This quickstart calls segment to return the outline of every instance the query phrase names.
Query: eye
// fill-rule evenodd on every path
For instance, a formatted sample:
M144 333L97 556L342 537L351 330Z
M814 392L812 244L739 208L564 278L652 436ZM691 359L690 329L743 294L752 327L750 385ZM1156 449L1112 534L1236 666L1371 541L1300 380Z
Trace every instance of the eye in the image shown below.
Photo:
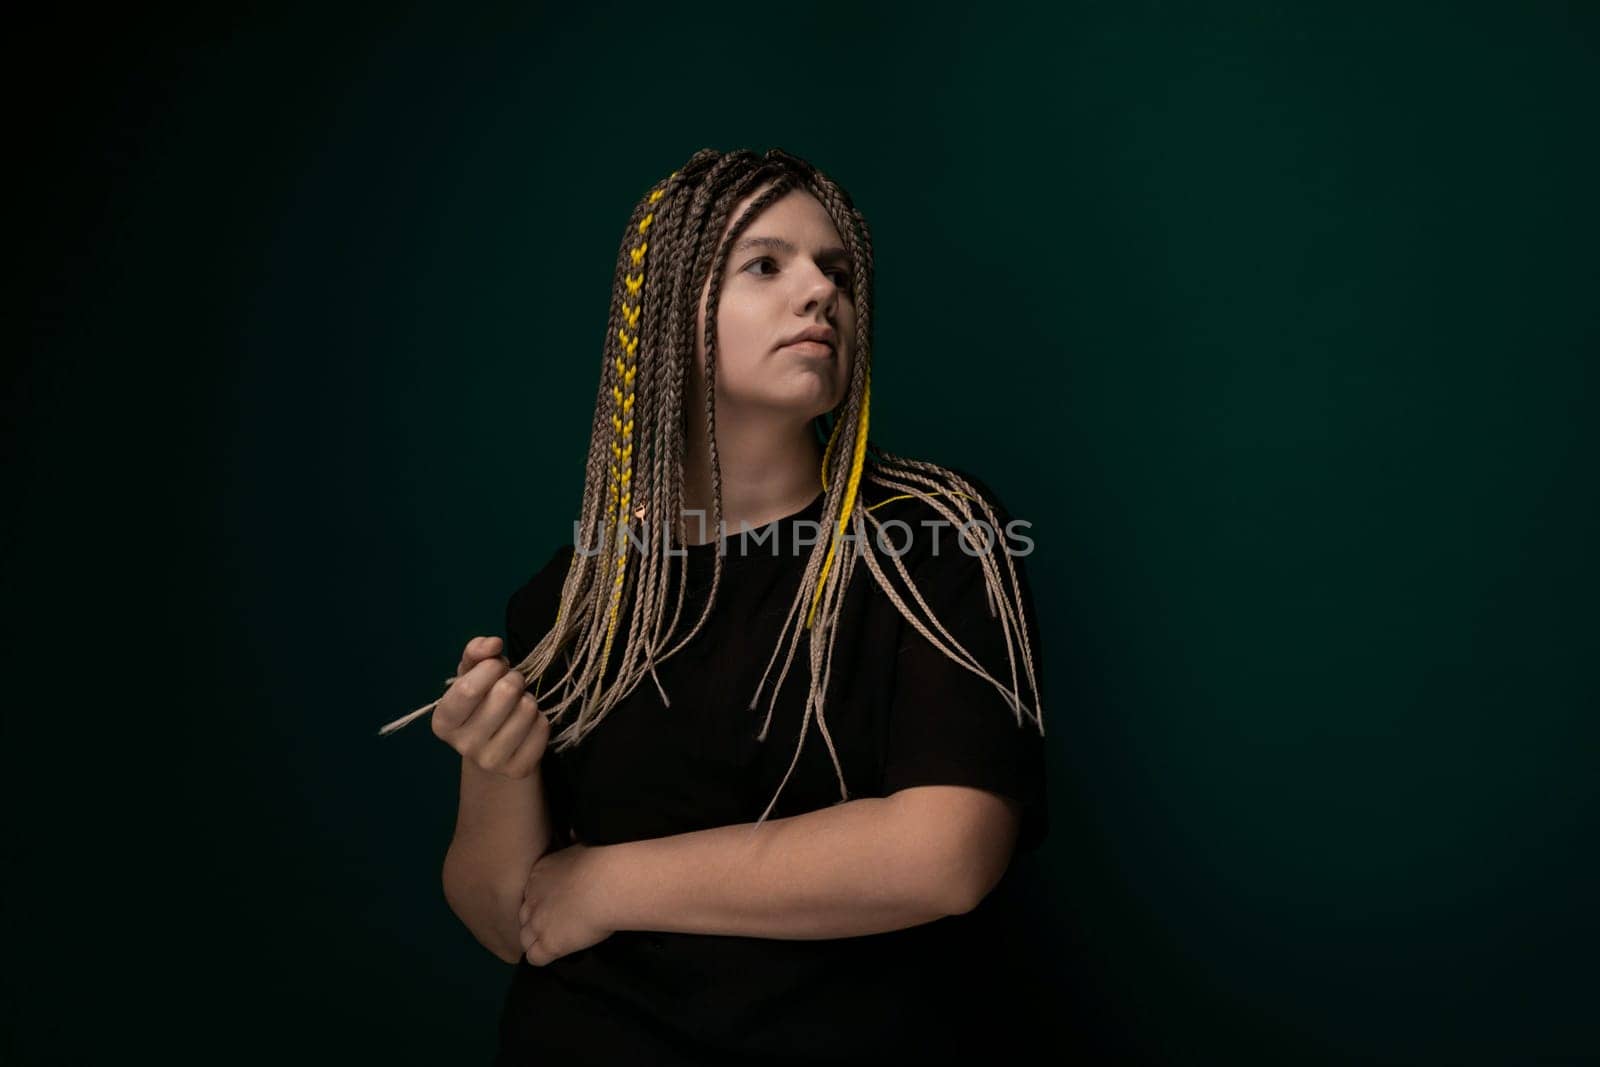
M852 278L848 268L835 268L827 272L828 276L835 280L836 287L849 293ZM767 255L753 260L744 267L741 271L754 273L758 276L766 277L772 274L753 270L760 265L765 264L773 267L775 273L777 265L775 260Z

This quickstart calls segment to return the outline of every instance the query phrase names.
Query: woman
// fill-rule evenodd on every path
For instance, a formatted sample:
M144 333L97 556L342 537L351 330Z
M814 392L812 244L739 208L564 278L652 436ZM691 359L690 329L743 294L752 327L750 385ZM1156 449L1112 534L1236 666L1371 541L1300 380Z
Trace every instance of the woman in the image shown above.
M868 442L873 264L867 225L844 190L805 161L775 148L767 153L699 151L637 204L620 246L582 508L574 536L507 603L506 636L473 639L443 697L383 729L385 733L431 710L434 732L463 755L459 816L444 872L447 899L479 940L516 969L502 1012L499 1063L853 1063L989 1051L1014 1026L1003 948L978 918L1013 861L1047 832L1037 630L1020 556L1024 541L986 486L950 468L898 457Z

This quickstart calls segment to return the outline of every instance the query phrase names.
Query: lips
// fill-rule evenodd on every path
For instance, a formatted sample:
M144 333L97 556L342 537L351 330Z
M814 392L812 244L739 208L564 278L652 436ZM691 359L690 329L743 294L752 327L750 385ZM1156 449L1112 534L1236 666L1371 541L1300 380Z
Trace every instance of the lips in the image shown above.
M821 342L811 341L799 341L781 347L817 357L831 357L834 353L832 347Z
M794 347L820 355L825 353L831 355L837 351L837 335L831 327L814 325L785 340L780 347Z

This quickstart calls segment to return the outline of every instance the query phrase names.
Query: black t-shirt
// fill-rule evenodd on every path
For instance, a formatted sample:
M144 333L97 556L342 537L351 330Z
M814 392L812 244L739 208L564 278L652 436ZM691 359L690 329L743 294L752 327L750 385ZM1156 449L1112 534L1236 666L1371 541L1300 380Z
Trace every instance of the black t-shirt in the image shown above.
M498 1064L910 1062L993 1047L998 1031L1015 1032L1014 974L999 946L998 890L971 912L885 933L835 939L784 939L629 930L539 967L519 960L502 1009ZM778 654L755 711L749 707L799 587L809 550L795 550L796 537L820 540L821 492L804 510L721 542L724 570L713 612L693 641L656 669L672 703L666 707L648 676L577 745L563 753L545 752L543 778L554 824L591 846L755 821L767 807L794 758L809 679L804 635L782 686L766 741L757 740L786 650ZM857 559L846 593L823 712L851 798L882 797L915 785L954 784L984 788L1023 802L1022 834L1002 888L1015 877L1018 858L1036 847L1048 829L1043 738L1028 716L1021 721L991 684L949 659L912 628ZM880 521L902 520L884 534L940 623L1008 688L1012 674L998 618L990 613L979 559L968 553L929 505L876 487L861 497ZM507 602L507 656L518 663L553 623L573 545L567 543ZM841 801L838 774L813 716L800 758L768 819L803 814ZM686 546L688 580L677 637L688 633L705 602L718 542ZM1036 677L1043 657L1022 555L1012 556L1023 591ZM975 482L999 513L1001 538L1009 518L991 491ZM1025 704L1033 705L1018 645L1018 675Z

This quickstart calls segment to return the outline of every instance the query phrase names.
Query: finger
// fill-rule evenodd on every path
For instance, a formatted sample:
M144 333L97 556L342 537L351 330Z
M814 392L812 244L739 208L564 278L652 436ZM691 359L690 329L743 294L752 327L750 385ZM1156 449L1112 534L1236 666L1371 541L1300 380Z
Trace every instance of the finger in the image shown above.
M465 646L456 671L457 678L472 668L475 664L488 657L498 655L503 643L500 637L492 635L474 637Z
M441 698L433 714L436 733L454 735L459 749L459 732L473 721L484 699L506 672L504 664L497 659L487 659L480 662L461 674Z
M480 663L465 670L459 670L454 680L437 702L432 717L433 731L442 738L452 737L471 716L482 696L499 676L494 670Z
M531 694L523 691L513 703L506 717L484 744L482 751L485 757L500 762L508 762L513 756L536 725L537 706ZM515 671L509 671L505 677L511 685L520 675Z
M482 636L476 636L468 641L464 647L455 673L457 677L461 676L482 658L478 651L482 642L487 639Z
M478 665L469 675L470 679L480 671L492 672L493 681L487 686L472 713L457 733L457 746L460 751L480 760L489 743L511 713L525 691L526 679L517 671L507 671L498 660L486 660Z
M506 774L514 778L527 777L541 760L547 745L550 727L548 721L531 694L524 694L510 717L496 734L489 747L502 754Z

